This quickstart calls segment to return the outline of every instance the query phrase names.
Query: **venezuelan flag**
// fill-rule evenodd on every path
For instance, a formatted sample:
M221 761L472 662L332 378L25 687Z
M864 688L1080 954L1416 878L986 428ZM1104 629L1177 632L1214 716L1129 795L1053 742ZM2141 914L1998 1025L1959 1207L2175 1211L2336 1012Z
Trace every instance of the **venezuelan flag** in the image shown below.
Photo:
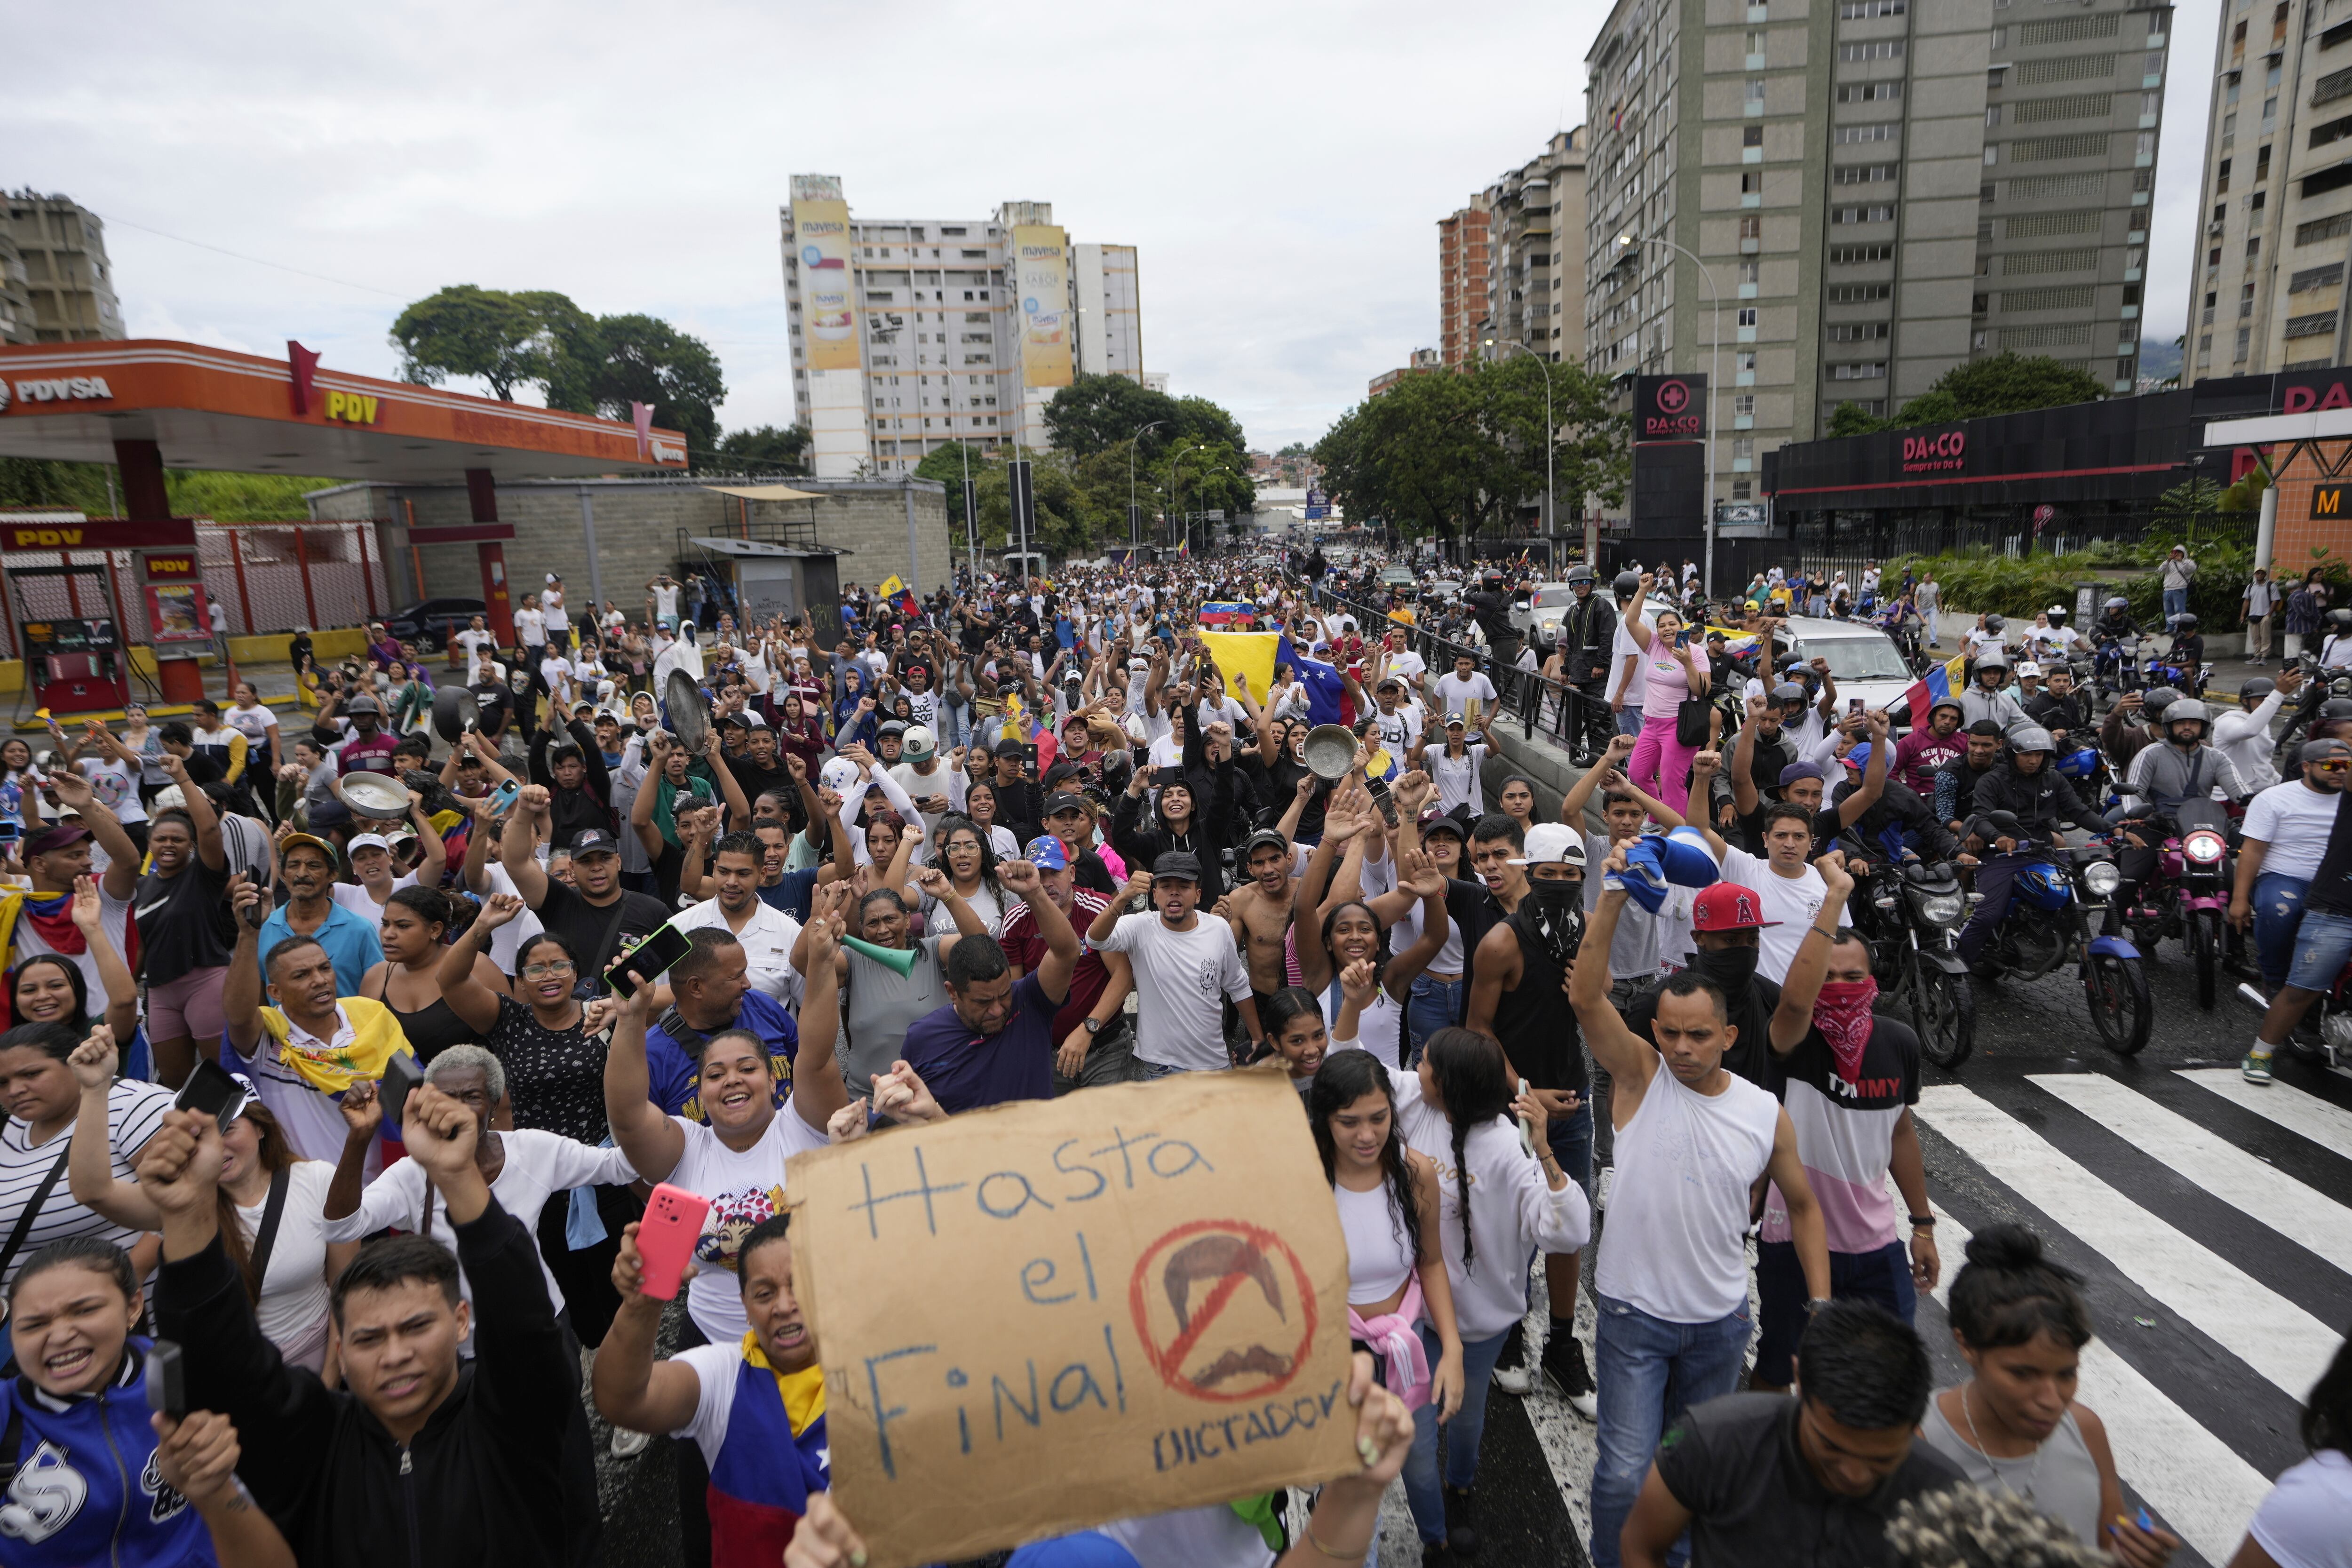
M1198 618L1202 625L1232 626L1237 624L1245 628L1254 621L1256 614L1256 605L1247 602L1208 602L1202 605Z
M1964 652L1941 665L1932 666L1904 694L1910 710L1912 728L1922 729L1927 725L1933 706L1937 703L1952 700L1963 687L1967 658Z
M911 616L919 613L916 597L897 574L886 578L877 587L877 592L878 597L890 604L903 614Z

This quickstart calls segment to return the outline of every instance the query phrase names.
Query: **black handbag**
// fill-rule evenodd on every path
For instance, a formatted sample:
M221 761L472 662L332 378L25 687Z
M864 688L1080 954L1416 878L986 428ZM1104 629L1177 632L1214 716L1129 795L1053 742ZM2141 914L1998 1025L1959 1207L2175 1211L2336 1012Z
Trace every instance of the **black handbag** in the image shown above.
M1675 737L1677 743L1685 747L1702 748L1708 743L1710 729L1709 717L1713 704L1704 696L1692 696L1678 702L1676 712Z

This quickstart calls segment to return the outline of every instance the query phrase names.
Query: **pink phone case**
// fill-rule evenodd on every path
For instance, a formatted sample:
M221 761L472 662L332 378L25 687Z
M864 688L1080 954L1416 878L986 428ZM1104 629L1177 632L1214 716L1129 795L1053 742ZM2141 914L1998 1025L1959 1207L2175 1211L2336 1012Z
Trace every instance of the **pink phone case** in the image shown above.
M649 1196L636 1240L642 1265L642 1288L645 1295L668 1301L677 1294L684 1268L691 1259L709 1209L709 1200L666 1183L656 1185Z

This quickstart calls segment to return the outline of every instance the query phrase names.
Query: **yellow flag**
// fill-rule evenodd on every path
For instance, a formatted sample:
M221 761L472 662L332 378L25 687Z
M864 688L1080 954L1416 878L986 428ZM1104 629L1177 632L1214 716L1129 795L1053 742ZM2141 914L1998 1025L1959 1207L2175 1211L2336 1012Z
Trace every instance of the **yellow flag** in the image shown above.
M894 574L887 578L877 586L877 595L886 598L894 598L906 590L900 578Z
M1237 674L1246 679L1252 700L1263 702L1272 684L1277 649L1281 634L1273 631L1227 632L1202 628L1198 634L1221 674L1231 687Z

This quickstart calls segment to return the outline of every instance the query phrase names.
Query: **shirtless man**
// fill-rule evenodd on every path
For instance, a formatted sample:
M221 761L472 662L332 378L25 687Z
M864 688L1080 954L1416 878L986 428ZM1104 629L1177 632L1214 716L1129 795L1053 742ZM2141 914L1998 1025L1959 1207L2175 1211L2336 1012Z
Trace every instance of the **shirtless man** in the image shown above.
M1297 879L1291 875L1296 858L1288 837L1276 829L1262 829L1253 834L1241 848L1240 862L1249 879L1234 888L1220 906L1244 955L1254 993L1263 1017L1274 994L1287 984L1286 939L1297 912Z

